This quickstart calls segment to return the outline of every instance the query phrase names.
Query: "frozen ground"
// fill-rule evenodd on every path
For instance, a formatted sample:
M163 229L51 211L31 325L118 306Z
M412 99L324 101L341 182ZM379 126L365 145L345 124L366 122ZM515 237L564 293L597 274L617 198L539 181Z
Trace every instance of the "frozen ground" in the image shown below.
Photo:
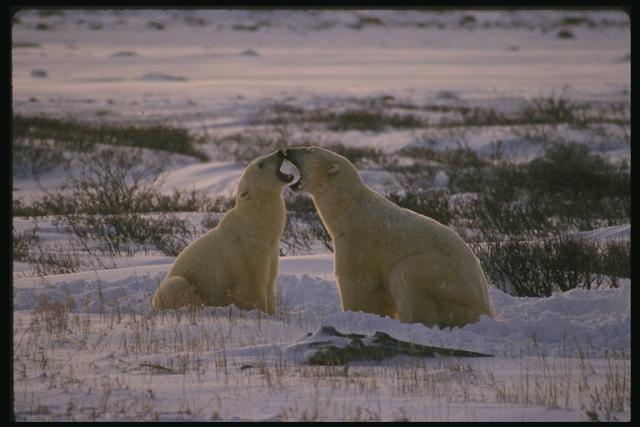
M489 289L498 316L459 328L441 330L367 314L341 311L330 252L320 251L311 255L280 257L277 312L273 317L228 307L155 314L148 300L175 258L152 253L114 259L114 268L40 277L32 275L27 264L13 263L14 413L19 421L76 420L253 420L572 421L593 418L626 420L630 419L630 280L624 280L618 289L574 290L544 298L520 298ZM267 106L279 101L306 108L348 104L364 98L388 96L408 104L438 103L489 106L503 110L513 109L527 97L560 92L574 100L593 102L628 102L630 85L630 43L628 18L620 12L471 11L433 12L343 11L298 13L253 11L175 11L69 12L44 16L32 10L19 13L13 27L13 111L117 122L164 121L194 130L211 130L224 134L241 130ZM485 359L439 357L419 360L399 357L379 363L359 363L344 367L309 367L294 345L325 324L346 332L367 333L382 331L402 340L489 353L496 357ZM199 189L212 196L232 194L243 165L225 160L200 163L192 158L172 154L164 191ZM488 152L496 138L505 140L514 159L538 156L541 148L502 125L437 136L438 147L456 146L461 140L478 153ZM328 132L312 128L317 138L339 138L346 146L376 146L390 152L425 142L414 130ZM631 158L622 136L604 141L580 133L581 142L611 158ZM629 224L582 232L583 237L605 240L631 237ZM380 192L395 186L385 170L364 170L365 180ZM14 198L40 192L32 176L14 176ZM47 218L39 222L40 236L51 245L66 239ZM50 189L60 184L63 174L59 169L40 176L40 184ZM30 219L13 218L17 231L30 228ZM565 29L574 37L557 35Z

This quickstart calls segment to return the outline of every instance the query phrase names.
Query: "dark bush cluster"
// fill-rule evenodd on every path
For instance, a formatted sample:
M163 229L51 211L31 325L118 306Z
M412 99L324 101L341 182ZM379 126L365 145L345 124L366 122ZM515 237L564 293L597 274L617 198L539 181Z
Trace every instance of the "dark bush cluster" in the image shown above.
M556 144L548 147L543 156L526 163L496 162L481 158L470 150L462 149L438 151L428 148L405 149L399 154L414 158L414 166L395 169L406 190L403 194L391 194L387 197L398 205L435 219L456 229L462 225L472 231L473 240L487 242L486 247L474 242L476 252L482 254L482 261L493 282L517 295L540 296L577 287L589 288L592 283L616 286L620 278L629 276L630 244L622 242L600 245L594 242L572 239L554 239L558 234L630 223L630 172L627 164L611 162L588 151L586 147L574 144ZM448 176L447 188L433 189L433 177L439 170Z
M327 112L317 113L314 121L325 122L331 130L338 131L358 130L379 132L384 130L386 127L397 128L420 128L428 126L426 120L412 114L386 113L382 110L358 109L349 109L342 112Z
M17 232L12 225L12 250L13 260L26 262L28 259L29 252L31 248L37 246L41 240L37 237L36 229L33 229L21 232Z
M360 147L348 146L341 143L334 143L332 144L324 145L324 147L337 153L345 157L357 167L364 167L374 165L382 165L386 162L384 153L380 149L373 147Z
M192 156L202 160L207 160L207 156L196 149L196 139L185 129L162 124L144 125L131 125L100 123L96 124L81 122L70 119L65 119L42 116L35 116L13 115L12 128L14 147L14 154L19 154L21 158L27 156L31 153L38 155L36 146L33 141L52 141L53 146L59 150L85 152L93 150L96 144L118 145L153 149Z
M454 211L449 205L450 192L446 190L430 190L432 191L411 192L404 195L394 194L387 195L387 198L398 205L402 207L432 218L444 224L450 224L454 216Z
M326 230L310 196L306 194L298 194L290 193L286 195L287 217L287 221L282 238L283 254L290 255L310 249L314 242L319 242L330 251L333 252L333 243L331 238Z
M257 157L277 150L286 148L292 145L306 145L304 141L293 143L290 137L289 131L286 126L279 126L267 131L252 130L239 132L221 137L210 138L210 142L216 145L221 154L224 159L230 158L245 165L249 163Z
M577 287L618 286L620 279L630 276L630 240L601 243L583 239L555 236L607 226L630 223L630 166L626 163L616 163L590 152L586 146L561 142L550 134L548 129L566 125L592 129L623 125L625 137L629 140L629 110L623 106L604 111L577 104L557 95L529 99L517 110L507 113L488 108L445 105L420 106L395 104L393 97L376 98L336 112L320 108L309 110L286 104L275 104L261 112L255 127L211 140L223 157L246 164L259 155L292 146L321 145L343 155L359 168L383 168L393 173L405 190L386 196L396 204L432 218L463 233L481 259L491 281L503 289L520 296L545 296ZM200 232L187 221L179 218L175 212L208 212L201 224L207 230L218 224L221 214L233 206L235 200L222 197L211 199L196 191L164 194L160 191L162 165L145 163L141 151L104 146L135 146L207 158L196 149L197 140L185 130L166 126L127 126L82 123L71 120L15 115L13 119L13 166L18 173L38 174L63 164L76 172L69 174L65 187L28 203L14 199L12 207L14 216L55 216L55 224L71 231L87 254L128 255L153 248L174 256ZM514 130L541 142L545 154L529 162L513 163L501 156L498 144L493 155L481 156L464 146L464 138L457 149L435 150L436 146L409 147L390 155L374 147L358 147L295 136L294 127L306 129L308 123L339 132L354 130L380 132L390 129L420 129L428 126L449 128L476 126L514 126ZM281 242L281 254L304 253L319 243L332 252L334 246L308 194L286 192L287 222ZM79 268L78 257L63 257L43 248L35 232L13 233L13 259L30 263L40 272L67 272ZM438 113L442 117L437 123L415 114L397 113L398 109ZM65 154L70 151L79 153L80 161L72 165Z
M553 292L561 292L576 288L590 289L594 286L602 286L617 287L621 278L630 278L630 256L631 246L629 240L614 241L603 243L591 240L566 237L542 240L524 241L512 239L483 243L484 247L476 246L487 275L496 286L515 295L534 297L550 296Z
M13 261L26 262L35 273L40 275L72 273L78 270L81 264L79 258L71 254L66 254L56 250L45 250L40 239L37 234L37 227L18 233L12 225L12 257Z
M494 167L481 183L483 188L478 194L475 210L477 217L483 219L486 231L492 231L499 234L526 235L538 232L556 232L575 229L583 230L630 222L630 172L624 164L618 165L609 162L598 155L590 154L586 147L574 144L549 146L543 156L521 165L502 163Z
M169 255L176 255L191 239L195 232L191 224L172 213L158 211L158 207L190 207L202 203L198 199L175 195L167 198L160 193L159 181L160 167L144 161L141 150L104 149L87 155L82 159L78 172L69 174L65 186L59 190L45 192L41 199L33 203L29 213L44 213L55 216L54 224L71 231L84 249L93 254L92 242L97 241L99 250L110 255L131 255L141 248L145 250L152 246ZM155 214L142 215L148 211Z

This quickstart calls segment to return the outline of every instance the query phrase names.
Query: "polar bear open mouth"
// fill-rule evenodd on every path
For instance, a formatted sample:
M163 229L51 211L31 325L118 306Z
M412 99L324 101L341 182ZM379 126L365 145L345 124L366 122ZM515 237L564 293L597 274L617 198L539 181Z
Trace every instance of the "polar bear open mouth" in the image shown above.
M298 184L300 180L300 175L299 171L295 165L288 160L284 159L280 167L277 171L277 175L282 181L287 183L291 183L290 186L294 186Z

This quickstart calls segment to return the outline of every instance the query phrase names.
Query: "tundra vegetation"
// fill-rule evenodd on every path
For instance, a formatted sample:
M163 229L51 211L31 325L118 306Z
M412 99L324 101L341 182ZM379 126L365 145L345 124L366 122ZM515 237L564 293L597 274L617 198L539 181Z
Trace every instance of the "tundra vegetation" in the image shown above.
M409 104L391 97L346 100L347 107L327 105L309 109L287 104L267 105L246 121L250 124L235 132L174 128L166 125L94 123L52 117L13 115L13 175L39 178L58 171L63 183L55 188L41 187L34 197L13 198L12 252L14 262L27 263L32 274L43 276L116 266L120 260L144 254L174 256L190 242L214 226L235 201L232 196L214 196L194 190L163 191L162 186L174 155L197 163L211 159L244 165L257 155L292 146L323 145L350 159L363 173L381 173L389 183L384 195L399 205L433 218L459 231L479 257L491 284L514 296L543 297L576 288L617 288L630 274L630 239L598 240L582 237L588 230L630 223L630 163L608 158L600 153L611 147L629 148L629 106L578 104L554 95L522 101L520 108L509 112L480 107ZM536 353L536 331L529 331L533 348L525 357L511 359L507 380L492 364L455 358L407 358L377 365L318 366L293 363L284 356L254 358L249 364L234 349L270 345L277 339L292 342L316 326L307 314L281 305L274 316L228 308L191 308L159 313L130 311L109 301L99 287L97 301L41 296L35 309L15 319L14 352L14 397L19 403L19 420L203 420L244 419L236 415L253 399L245 390L269 390L268 420L350 420L357 421L450 419L442 407L458 412L469 402L580 411L589 420L615 420L631 407L629 353L607 353L604 358L590 358L590 342L579 342L578 358L550 358ZM308 195L286 191L287 223L281 242L281 256L332 251L332 243ZM492 127L506 128L512 137L494 140L487 152L471 149L468 134ZM405 135L408 141L397 148L350 143L355 135ZM33 391L35 381L68 400L60 409ZM512 147L517 140L527 140L536 154L526 157ZM177 390L175 402L168 406L159 405L162 390ZM567 139L567 128L581 133L583 141ZM47 239L52 232L65 237L65 244Z
M599 153L607 148L630 145L629 105L576 103L556 94L523 100L518 108L508 111L454 104L417 105L397 100L391 96L345 100L345 106L324 105L309 109L280 102L266 105L248 118L249 125L234 133L189 130L166 125L91 123L51 117L13 115L13 165L15 175L31 174L36 178L59 167L65 169L64 185L55 189L44 189L37 198L13 200L12 215L32 220L33 228L13 233L14 259L26 261L37 271L75 271L86 265L106 265L104 258L154 252L174 256L191 241L216 224L220 216L234 204L233 197L212 197L199 190L162 192L161 185L172 153L207 161L213 152L217 160L247 163L257 155L292 146L322 145L346 157L361 170L387 173L397 185L386 189L385 195L396 204L431 217L455 229L471 244L493 285L518 296L550 296L553 292L596 286L618 286L621 279L630 277L630 239L601 242L581 237L579 232L630 223L630 165L626 160L612 160ZM332 250L332 243L308 195L286 192L288 215L281 245L281 255L303 254L318 250ZM394 150L340 141L353 131L377 134L410 129L412 142ZM494 141L489 152L476 152L468 145L468 133L497 126L509 129L511 137ZM38 221L45 218L69 237L69 252L51 249L36 235ZM537 155L522 158L511 146L517 139L529 141L537 150ZM567 138L568 130L578 131L582 138L579 142ZM456 142L441 148L443 140Z

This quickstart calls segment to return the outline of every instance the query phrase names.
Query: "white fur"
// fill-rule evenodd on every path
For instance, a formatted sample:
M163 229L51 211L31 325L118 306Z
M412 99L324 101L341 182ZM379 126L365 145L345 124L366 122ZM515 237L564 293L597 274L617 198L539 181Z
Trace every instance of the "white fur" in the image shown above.
M493 316L493 310L488 294L487 281L477 258L468 246L454 231L432 219L396 205L371 189L363 182L354 166L345 158L331 151L318 147L288 149L288 159L299 168L301 188L310 193L323 222L334 242L335 271L344 310L361 311L396 317L405 322L421 322L428 326L437 325L441 327L458 326L477 321L481 314Z
M217 226L192 243L179 254L167 277L154 294L152 304L155 309L168 309L188 305L226 306L232 303L243 310L256 308L270 313L274 313L275 279L277 275L279 240L285 225L285 209L282 192L286 184L275 175L282 162L277 153L255 159L245 170L238 185L235 207L228 211Z

